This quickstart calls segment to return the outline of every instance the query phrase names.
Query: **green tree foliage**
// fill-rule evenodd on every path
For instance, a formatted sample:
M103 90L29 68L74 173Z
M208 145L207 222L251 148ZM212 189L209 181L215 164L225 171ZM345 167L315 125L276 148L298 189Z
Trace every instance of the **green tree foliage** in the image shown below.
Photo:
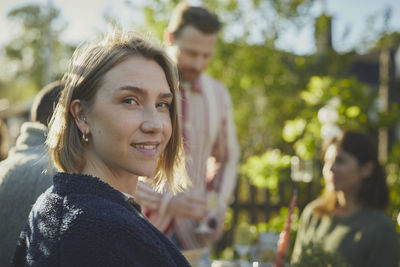
M400 188L400 163L399 165L400 159L400 141L397 141L392 147L386 165L387 178L387 182L389 186L390 196L390 203L388 211L388 214L395 222L400 220L400 209L399 211L400 203L400 194L399 196ZM397 232L400 233L400 223L396 224ZM400 242L400 236L399 239Z
M282 174L282 170L289 168L291 159L290 155L285 155L281 153L278 149L269 149L260 156L255 156L249 157L247 161L241 166L240 171L252 179L252 183L257 186L262 187L267 187L271 189L276 189ZM269 179L265 179L266 176Z
M33 94L41 88L47 83L59 78L61 73L65 70L66 61L72 53L73 47L65 44L60 41L60 36L66 26L60 15L60 10L52 5L31 4L27 4L11 10L8 14L8 18L14 22L16 27L15 35L8 44L5 45L3 53L5 57L2 60L9 66L13 66L13 72L9 72L7 77L1 77L6 85L8 94L5 96L14 100L28 97ZM14 87L14 90L9 89Z

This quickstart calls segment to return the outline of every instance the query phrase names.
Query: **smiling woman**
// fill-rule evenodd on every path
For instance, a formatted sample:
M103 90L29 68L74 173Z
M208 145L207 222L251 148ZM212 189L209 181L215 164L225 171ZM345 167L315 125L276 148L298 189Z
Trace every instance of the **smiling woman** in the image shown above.
M154 61L140 57L130 57L106 73L95 97L92 107L88 108L80 99L73 100L70 107L72 115L81 133L87 136L88 140L84 152L85 164L81 172L99 177L117 189L134 195L137 179L132 179L131 175L153 177L159 157L164 151L171 137L172 129L170 113L170 107L173 100L173 96L161 67Z
M31 211L28 223L20 236L13 262L14 266L38 265L47 266L188 266L187 261L169 240L146 220L134 199L138 177L142 176L152 180L155 187L162 191L166 183L175 192L187 187L187 180L184 169L182 148L175 96L178 84L176 69L162 49L155 44L134 33L113 33L100 42L84 45L75 52L68 71L64 77L66 85L51 122L47 143L55 165L61 172L54 175L53 184L37 201Z

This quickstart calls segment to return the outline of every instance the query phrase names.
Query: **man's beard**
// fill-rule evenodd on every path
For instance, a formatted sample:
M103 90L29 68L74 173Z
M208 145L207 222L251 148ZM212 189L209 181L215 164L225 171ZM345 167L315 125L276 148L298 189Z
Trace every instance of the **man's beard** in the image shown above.
M179 71L181 80L186 82L193 83L197 80L201 73L197 71L192 69L187 68Z

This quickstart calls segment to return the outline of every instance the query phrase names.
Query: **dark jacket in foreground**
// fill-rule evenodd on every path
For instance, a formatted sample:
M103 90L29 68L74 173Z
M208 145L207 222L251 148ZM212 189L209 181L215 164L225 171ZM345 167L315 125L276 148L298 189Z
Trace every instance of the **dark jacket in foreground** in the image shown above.
M72 175L64 173L57 173L53 179L53 186L40 196L31 211L28 223L19 239L14 257L13 266L189 266L187 261L173 244L160 232L154 227L131 205L124 198L123 194L96 178L85 175Z

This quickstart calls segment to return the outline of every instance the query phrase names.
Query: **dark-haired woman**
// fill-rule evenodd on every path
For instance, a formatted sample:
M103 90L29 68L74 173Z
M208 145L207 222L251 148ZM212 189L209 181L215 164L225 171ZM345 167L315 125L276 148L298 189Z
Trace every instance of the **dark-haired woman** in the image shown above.
M324 146L323 157L324 162L323 171L325 182L325 189L323 194L316 200L310 203L303 211L292 257L293 264L301 261L301 255L305 247L318 246L328 253L340 253L343 260L352 266L361 267L376 267L380 266L395 267L399 266L399 259L400 251L396 232L392 222L382 211L388 206L389 196L385 174L377 159L377 154L373 144L367 136L360 133L347 131L338 136L333 138Z

